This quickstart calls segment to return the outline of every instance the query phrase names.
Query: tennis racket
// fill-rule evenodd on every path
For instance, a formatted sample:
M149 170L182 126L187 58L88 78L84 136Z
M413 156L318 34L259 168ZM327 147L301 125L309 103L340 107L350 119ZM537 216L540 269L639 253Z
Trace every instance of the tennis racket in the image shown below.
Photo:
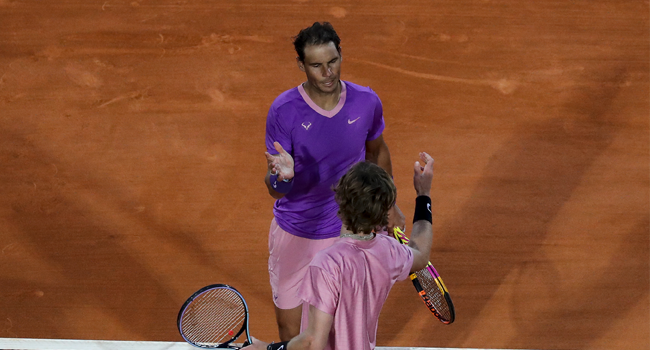
M455 316L455 310L451 299L449 293L440 276L429 261L426 267L413 273L409 276L413 283L418 293L430 311L444 324L450 324L454 322ZM394 227L394 236L401 244L408 244L409 240L401 229Z
M237 349L241 348L230 344L246 330L246 340L241 347L246 346L252 343L249 333L248 324L248 307L242 295L233 287L223 284L214 284L202 288L193 294L180 309L177 320L177 325L180 333L184 340L194 346L201 348L218 348Z

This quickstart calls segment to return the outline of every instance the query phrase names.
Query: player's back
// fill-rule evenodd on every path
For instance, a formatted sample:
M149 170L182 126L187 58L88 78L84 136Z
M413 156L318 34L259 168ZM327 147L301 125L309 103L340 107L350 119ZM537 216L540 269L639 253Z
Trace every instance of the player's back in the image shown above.
M318 269L316 273L325 275L315 288L329 288L330 294L318 292L320 298L332 298L322 305L313 305L322 310L334 315L334 331L330 337L330 344L335 349L371 349L375 347L377 326L380 311L394 283L408 277L413 257L410 249L385 235L377 235L373 240L362 241L351 238L342 238L333 245L317 254L310 267Z

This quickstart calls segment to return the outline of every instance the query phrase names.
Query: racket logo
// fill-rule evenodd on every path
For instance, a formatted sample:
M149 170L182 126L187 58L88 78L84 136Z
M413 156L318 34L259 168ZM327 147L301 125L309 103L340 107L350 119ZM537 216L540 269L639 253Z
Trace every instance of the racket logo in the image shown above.
M433 310L435 307L431 301L429 297L424 290L422 291L420 291L419 294L427 306L428 307Z
M447 324L453 323L455 319L455 311L452 301L442 280L433 266L429 261L426 267L409 275L417 292L430 312L434 314L442 323ZM409 240L401 229L396 227L393 233L394 237L402 244L408 244ZM427 205L427 209L431 211L430 205Z

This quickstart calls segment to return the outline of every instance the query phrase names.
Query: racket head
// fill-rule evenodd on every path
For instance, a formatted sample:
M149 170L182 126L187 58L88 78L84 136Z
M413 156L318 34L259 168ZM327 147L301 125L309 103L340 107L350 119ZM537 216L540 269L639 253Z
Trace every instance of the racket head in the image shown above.
M450 296L441 278L431 263L429 262L425 268L415 272L411 276L412 281L418 293L429 310L444 324L450 324L454 322L455 318L455 310Z
M450 324L454 322L455 318L455 310L450 295L439 274L429 261L426 267L410 275L412 281L416 290L429 310L444 324ZM409 240L401 229L396 227L394 230L394 236L401 244L408 244Z
M177 327L184 340L194 346L201 348L223 348L240 349L231 345L245 330L247 339L244 345L251 344L248 327L248 307L243 297L234 287L223 284L213 284L200 289L187 299L179 311L177 319Z

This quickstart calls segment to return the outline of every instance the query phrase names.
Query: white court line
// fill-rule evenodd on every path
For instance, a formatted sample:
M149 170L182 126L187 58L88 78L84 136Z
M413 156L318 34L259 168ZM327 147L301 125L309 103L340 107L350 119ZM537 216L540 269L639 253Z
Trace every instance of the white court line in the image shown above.
M132 350L196 350L197 348L183 342L166 342L144 341L116 341L94 340L51 339L37 339L15 338L0 338L0 349L5 350ZM377 350L460 350L462 349L442 348L427 348L405 347L376 347ZM491 350L489 349L474 349L464 348L461 350Z

